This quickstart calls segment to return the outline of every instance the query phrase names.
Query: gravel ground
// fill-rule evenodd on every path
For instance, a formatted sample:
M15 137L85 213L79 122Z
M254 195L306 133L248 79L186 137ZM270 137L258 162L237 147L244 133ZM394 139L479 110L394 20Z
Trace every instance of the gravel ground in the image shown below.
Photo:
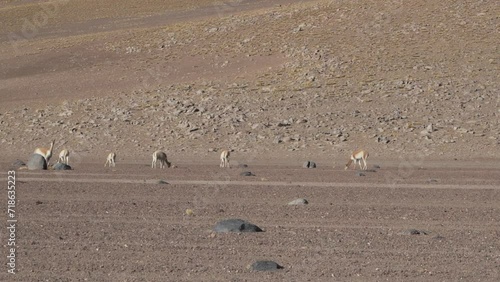
M0 281L377 281L498 281L500 277L498 180L500 131L499 10L497 1L374 1L279 0L191 1L89 1L0 1L0 170L6 173L17 158L25 162L34 149L55 142L51 164L64 147L70 151L71 172L17 170L16 195L18 220L16 277L0 271ZM265 232L254 234L214 234L211 230L220 219L241 218L261 227ZM369 151L369 172L343 171L350 153L359 148ZM153 151L164 150L176 168L162 171L149 168ZM254 273L246 267L259 260L272 260L285 268L271 273ZM220 150L231 149L232 169L218 168ZM103 168L108 152L117 153L117 168ZM9 250L6 237L2 235L2 263L4 267ZM304 197L310 204L291 207L286 203ZM304 161L315 161L317 169L302 169ZM255 176L241 176L247 170Z

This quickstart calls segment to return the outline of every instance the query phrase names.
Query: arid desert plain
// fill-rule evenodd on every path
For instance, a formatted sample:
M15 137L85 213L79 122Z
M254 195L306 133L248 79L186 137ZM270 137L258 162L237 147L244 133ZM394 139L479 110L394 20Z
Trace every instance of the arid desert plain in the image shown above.
M500 281L500 4L494 0L417 0L413 1L281 0L144 0L0 0L0 171L3 176L0 281ZM19 160L27 163L35 148L48 146L55 140L50 165L56 163L61 150L68 149L70 170L30 170L18 166ZM241 219L259 226L264 232L214 232L214 225L224 219ZM369 152L367 170L344 169L351 153L359 148ZM157 149L166 153L172 168L151 168L152 155ZM274 271L255 271L249 266L258 260L274 261L283 267ZM221 151L230 150L230 168L219 168ZM104 166L108 153L116 152L116 166ZM288 205L299 197L308 200L306 205ZM303 168L306 161L315 162L317 168Z

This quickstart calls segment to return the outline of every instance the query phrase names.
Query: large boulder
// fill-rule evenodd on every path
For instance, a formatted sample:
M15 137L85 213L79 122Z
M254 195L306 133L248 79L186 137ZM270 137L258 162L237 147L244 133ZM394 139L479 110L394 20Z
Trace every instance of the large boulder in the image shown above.
M32 154L27 164L28 169L31 170L45 170L47 169L47 165L46 161L44 157L38 154Z
M217 223L213 230L216 232L224 233L231 232L262 232L263 230L257 226L255 225L240 219L226 219L228 220L224 220Z
M256 271L275 271L281 269L283 269L283 266L282 266L277 263L273 261L257 261L248 267L251 268L249 269Z

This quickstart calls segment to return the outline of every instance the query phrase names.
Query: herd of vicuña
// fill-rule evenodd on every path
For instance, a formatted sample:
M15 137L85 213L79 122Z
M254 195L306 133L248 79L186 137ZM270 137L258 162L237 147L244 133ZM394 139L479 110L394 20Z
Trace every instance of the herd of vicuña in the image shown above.
M361 170L367 170L367 159L369 155L366 150L356 150L350 155L350 159L345 166L346 171L353 163L353 169L355 169L358 163ZM171 167L171 162L168 161L166 153L162 151L158 150L153 153L151 167L156 168L158 162L160 168ZM45 160L48 166L51 157L55 141L54 139L51 143L50 148L39 147L35 149L34 153L42 156ZM222 150L220 157L220 168L230 168L229 160L230 154L230 150ZM69 159L70 151L67 149L63 149L59 155L58 162L69 165ZM108 155L104 166L115 167L116 165L116 153L110 152Z

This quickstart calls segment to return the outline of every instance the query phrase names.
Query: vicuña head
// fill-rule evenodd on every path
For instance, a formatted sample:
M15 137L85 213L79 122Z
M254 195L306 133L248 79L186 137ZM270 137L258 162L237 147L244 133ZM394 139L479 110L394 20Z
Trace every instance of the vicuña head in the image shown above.
M356 150L351 154L350 159L346 165L345 168L346 171L354 161L354 165L353 169L357 168L356 167L356 164L359 163L360 169L365 170L367 169L367 164L368 152L364 150ZM363 161L363 165L362 166L361 161Z
M38 154L44 157L48 166L49 166L49 162L52 155L53 146L54 146L55 141L54 139L51 143L50 148L40 147L36 148L34 152L34 154Z

